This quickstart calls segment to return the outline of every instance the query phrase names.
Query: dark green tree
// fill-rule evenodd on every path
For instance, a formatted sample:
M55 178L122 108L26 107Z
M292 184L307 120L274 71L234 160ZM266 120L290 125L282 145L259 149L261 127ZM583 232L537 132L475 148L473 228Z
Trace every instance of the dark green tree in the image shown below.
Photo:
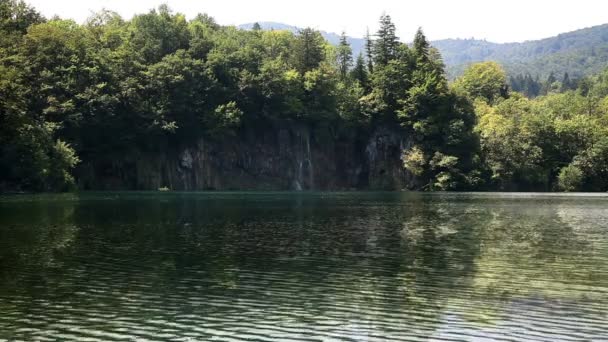
M38 12L22 0L0 0L0 32L7 34L15 32L21 34L25 34L27 29L31 25L41 23L45 21L45 18Z
M369 31L369 28L367 28L365 39L365 49L367 64L368 71L370 74L374 72L373 59L374 49L373 44L374 44Z
M574 87L570 78L568 72L565 72L561 83L561 89L559 89L563 92L574 89Z
M367 91L369 90L369 75L365 65L365 61L361 52L357 58L353 69L351 73L352 78L357 81L362 88Z
M414 52L418 65L422 65L430 63L430 59L429 55L430 45L427 40L422 30L422 28L418 28L415 36L413 44Z
M130 23L129 32L127 41L130 53L142 57L144 61L153 63L161 60L164 56L172 53L180 49L185 49L189 48L190 33L187 22L184 15L179 13L175 14L165 5L161 5L157 10L153 10L146 14L135 16Z
M319 32L311 28L305 28L298 33L295 41L294 52L295 64L298 70L302 74L308 71L310 71L318 67L321 62L325 59L325 53L324 49L325 41Z
M340 38L339 44L337 48L337 55L336 57L340 74L341 79L344 80L348 77L348 72L352 66L353 60L352 53L352 49L350 45L347 40L346 34L343 32Z
M376 35L377 39L374 43L373 63L378 66L385 66L390 61L395 59L397 55L397 50L399 45L399 41L396 35L396 30L395 26L392 22L391 17L387 14L383 14L380 19L380 27Z

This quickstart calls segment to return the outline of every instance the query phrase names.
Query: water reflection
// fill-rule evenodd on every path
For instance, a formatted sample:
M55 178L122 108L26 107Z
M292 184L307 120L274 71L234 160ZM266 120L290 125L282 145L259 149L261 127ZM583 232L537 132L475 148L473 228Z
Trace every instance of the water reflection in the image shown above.
M0 197L0 339L116 340L121 339L177 340L181 339L272 340L429 340L591 340L608 338L605 326L608 308L608 197L567 197L458 194L372 193L334 194L246 194L186 194L106 193L62 196Z

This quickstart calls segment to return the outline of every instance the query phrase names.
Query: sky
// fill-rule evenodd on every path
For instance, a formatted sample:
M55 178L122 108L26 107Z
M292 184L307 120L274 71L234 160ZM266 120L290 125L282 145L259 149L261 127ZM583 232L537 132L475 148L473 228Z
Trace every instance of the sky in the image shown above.
M511 0L507 1L485 0L375 0L368 1L354 0L147 0L25 0L49 18L56 14L63 18L70 18L82 23L94 12L104 8L118 12L125 18L131 18L134 14L146 12L164 2L176 12L184 13L190 19L198 13L207 13L224 25L235 25L260 21L273 21L301 27L311 27L322 30L339 33L345 31L349 36L362 37L368 27L372 33L376 30L379 16L384 13L390 14L397 27L397 34L404 41L411 41L417 28L422 27L428 38L434 40L449 38L471 38L484 39L495 42L515 42L539 39L582 28L608 23L608 0Z

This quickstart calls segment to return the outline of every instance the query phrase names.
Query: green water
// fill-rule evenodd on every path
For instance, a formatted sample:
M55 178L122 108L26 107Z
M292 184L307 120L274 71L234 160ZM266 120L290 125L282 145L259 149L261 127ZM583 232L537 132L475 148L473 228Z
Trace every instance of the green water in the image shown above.
M132 341L241 341L387 341L443 340L452 341L608 341L608 197L598 195L366 193L93 193L89 194L0 196L0 341Z

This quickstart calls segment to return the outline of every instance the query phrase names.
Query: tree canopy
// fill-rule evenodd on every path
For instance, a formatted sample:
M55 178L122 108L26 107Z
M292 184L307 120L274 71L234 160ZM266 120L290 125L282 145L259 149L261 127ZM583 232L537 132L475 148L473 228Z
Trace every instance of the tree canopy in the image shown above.
M505 71L493 61L473 65L452 86L448 84L441 55L431 46L421 29L416 32L412 46L400 42L389 14L381 17L378 33L368 36L365 54L354 57L344 33L337 47L331 46L316 29L307 28L295 33L279 30L264 31L258 24L251 31L218 25L212 17L202 13L190 20L164 5L126 21L111 10L96 13L82 25L58 18L48 20L22 1L0 0L0 190L62 191L77 186L73 169L93 161L112 172L114 163L128 152L151 153L193 146L201 139L232 139L241 131L280 121L329 127L334 134L359 134L385 128L398 132L406 142L400 146L402 168L414 179L412 189L437 190L482 189L607 189L608 145L606 138L608 77L606 73L576 82L556 74L534 101L508 89Z

